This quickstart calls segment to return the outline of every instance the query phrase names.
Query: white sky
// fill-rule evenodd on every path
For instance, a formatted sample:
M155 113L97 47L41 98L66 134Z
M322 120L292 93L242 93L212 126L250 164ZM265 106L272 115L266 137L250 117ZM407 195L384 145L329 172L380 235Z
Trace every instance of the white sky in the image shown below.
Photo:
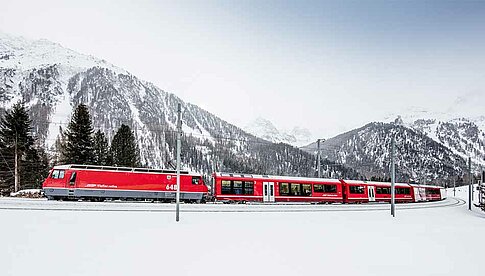
M484 4L473 2L408 2L403 3L370 1L365 3L345 1L290 2L278 1L215 1L20 1L0 0L0 31L32 38L45 38L77 51L104 59L190 102L198 105L228 121L242 127L258 116L269 119L279 128L290 128L296 125L310 129L315 136L328 137L375 120L383 118L385 114L417 106L436 111L448 108L457 97L470 93L485 94L483 89L485 82Z

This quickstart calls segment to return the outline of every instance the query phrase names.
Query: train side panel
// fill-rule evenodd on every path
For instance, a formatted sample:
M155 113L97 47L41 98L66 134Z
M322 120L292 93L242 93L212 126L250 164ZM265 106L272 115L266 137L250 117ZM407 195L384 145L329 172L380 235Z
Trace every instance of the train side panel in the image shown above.
M213 173L214 185L214 195L216 200L228 202L243 202L247 201L268 202L338 202L342 202L342 184L337 180L331 180L307 178L298 178L274 176L264 176L244 175ZM270 190L273 189L272 199L265 199L264 187L265 183L269 183Z
M130 198L165 199L174 199L177 188L176 181L176 174L152 173L141 173L130 171L86 170L78 169L70 169L65 166L58 166L53 169L46 180L43 185L44 192L48 198ZM181 199L186 200L201 200L208 191L201 177L196 175L183 174L181 177Z

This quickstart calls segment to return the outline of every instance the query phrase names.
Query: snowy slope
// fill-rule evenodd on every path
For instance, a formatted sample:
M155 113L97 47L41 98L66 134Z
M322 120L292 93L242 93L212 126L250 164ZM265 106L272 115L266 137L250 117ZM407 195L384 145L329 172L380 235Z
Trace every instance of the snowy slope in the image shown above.
M34 127L34 133L39 143L47 146L51 153L55 152L55 142L61 130L66 128L74 107L81 103L88 105L93 121L94 128L102 130L110 139L122 124L128 124L133 130L140 149L143 164L152 167L171 167L174 163L176 114L177 104L181 102L183 113L183 166L187 169L207 173L218 170L252 173L304 175L311 176L314 172L314 160L313 156L289 145L277 145L256 137L202 109L195 105L183 101L173 94L167 92L146 81L139 79L126 71L94 57L77 53L58 44L43 40L36 41L4 34L0 34L0 114L18 100L24 101L29 108Z
M406 126L422 133L448 148L465 159L472 158L473 163L485 165L485 112L482 105L485 101L485 92L475 91L463 95L457 98L450 106L446 107L439 111L431 111L424 108L416 107L408 108L398 113L390 114L383 121L393 121L397 118Z
M321 145L322 157L338 163L343 164L355 169L369 179L373 177L382 177L386 179L390 177L390 153L392 137L395 137L396 153L396 176L399 181L407 182L411 180L422 183L432 181L440 186L449 182L452 175L462 175L466 168L465 162L459 155L455 154L445 146L433 140L424 134L407 127L398 124L370 123L362 127L342 134L324 141ZM303 148L312 153L316 148L316 142Z

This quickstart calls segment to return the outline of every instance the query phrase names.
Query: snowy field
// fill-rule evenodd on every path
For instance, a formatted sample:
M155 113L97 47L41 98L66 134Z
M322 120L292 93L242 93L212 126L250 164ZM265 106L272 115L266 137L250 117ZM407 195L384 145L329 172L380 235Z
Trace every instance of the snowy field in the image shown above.
M478 210L468 211L468 205L459 200L450 198L442 202L398 205L396 218L390 217L387 204L359 205L223 205L217 204L195 205L182 205L181 222L175 223L174 204L124 203L52 202L41 199L0 198L0 236L0 275L237 275L322 275L334 273L340 275L483 275L483 253L485 249L485 214ZM457 197L467 198L466 188L457 189Z

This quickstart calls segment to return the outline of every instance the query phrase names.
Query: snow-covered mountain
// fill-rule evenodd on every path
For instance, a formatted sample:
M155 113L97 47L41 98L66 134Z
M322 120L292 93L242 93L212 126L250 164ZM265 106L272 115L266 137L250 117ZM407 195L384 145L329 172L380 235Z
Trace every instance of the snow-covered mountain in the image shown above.
M389 169L390 141L391 135L396 135L396 143L398 162L398 175L403 179L414 179L419 181L440 180L450 181L449 178L453 176L464 176L467 167L466 162L471 156L473 165L472 170L478 173L480 164L485 168L485 115L481 106L485 100L485 93L475 92L460 97L450 106L445 108L441 111L430 111L424 108L412 107L397 113L390 114L379 123L372 123L327 140L321 145L324 156L334 162L352 167L369 178L375 176L388 177ZM312 153L316 152L316 142L302 148Z
M448 148L465 159L472 158L472 162L476 164L485 166L485 111L482 106L485 101L485 92L475 91L459 97L449 106L440 111L430 111L424 108L417 107L413 107L403 111L398 114L391 114L385 119L393 121L395 119L403 125L426 135L430 138Z
M261 117L259 117L244 127L244 130L258 137L274 143L284 143L292 145L298 147L306 145L312 141L312 136L311 132L307 129L297 126L289 131L283 130L279 130L274 126L272 122L268 120Z
M459 155L440 143L433 140L425 134L399 124L377 122L368 124L362 127L342 134L325 141L321 145L322 157L355 169L368 178L374 177L389 178L391 139L395 136L396 154L396 173L398 181L405 181L414 180L422 183L432 181L437 184L449 183L452 176L464 176L467 166L465 160ZM313 152L317 149L314 143L305 147L306 151Z
M14 103L20 100L24 101L29 109L33 120L34 133L40 143L52 149L60 130L66 128L74 107L80 103L87 104L90 109L94 127L105 132L110 140L121 124L127 124L133 129L141 152L142 161L145 165L153 167L170 167L174 161L176 113L177 104L181 103L183 111L183 150L182 163L185 168L205 173L218 170L266 174L285 174L307 176L314 175L314 156L289 145L272 143L256 137L202 109L197 106L183 101L173 94L167 92L146 81L140 79L126 71L94 57L78 53L46 40L32 40L0 33L0 115Z
M464 159L472 158L472 162L478 164L485 165L485 134L483 130L479 128L477 124L470 119L462 118L440 121L436 119L419 119L406 124L409 127L419 132L423 133L435 141L445 146Z

